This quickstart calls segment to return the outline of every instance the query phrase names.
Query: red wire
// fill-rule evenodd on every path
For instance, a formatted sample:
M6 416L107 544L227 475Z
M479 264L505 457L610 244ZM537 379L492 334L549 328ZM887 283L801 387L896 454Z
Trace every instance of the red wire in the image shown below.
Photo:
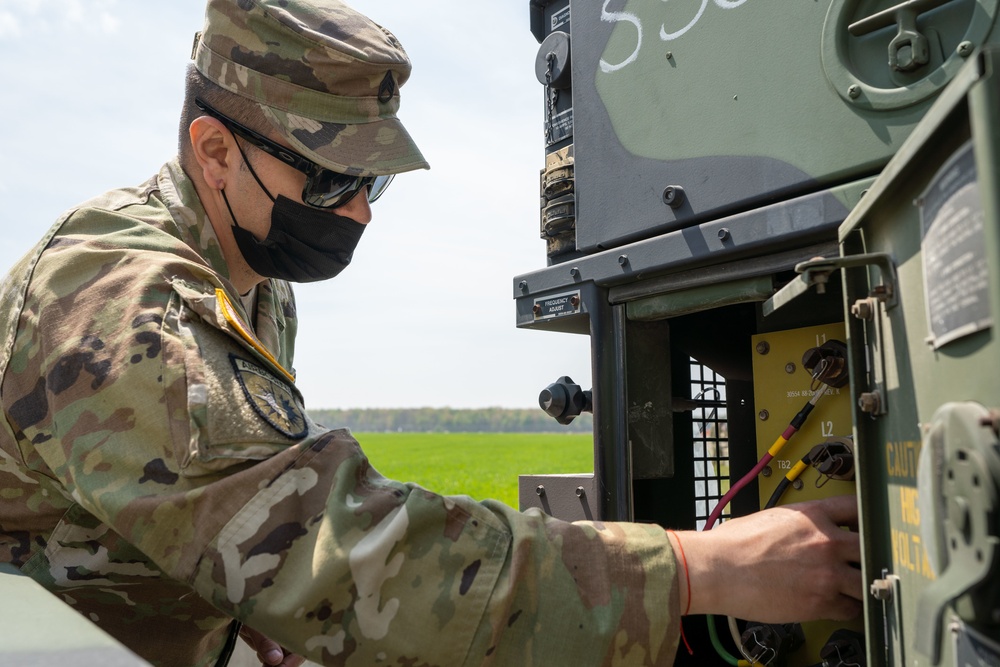
M754 480L773 458L770 453L766 453L751 471L742 478L734 485L729 490L719 502L710 515L703 530L710 530L720 517L724 509L736 494L749 483Z
M768 452L760 460L754 468L729 489L711 513L703 530L710 530L719 519L724 509L738 492L757 477L760 473L773 458L773 454ZM819 389L815 391L812 398L799 412L785 430L776 445L783 439L785 445L790 440L802 425L826 388L826 384L821 384ZM771 450L776 452L773 445Z

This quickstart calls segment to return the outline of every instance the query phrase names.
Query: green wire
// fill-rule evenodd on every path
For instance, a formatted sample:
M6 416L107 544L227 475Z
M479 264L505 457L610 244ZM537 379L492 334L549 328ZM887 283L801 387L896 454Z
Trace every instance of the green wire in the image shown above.
M738 667L740 661L728 652L721 642L718 635L714 620L714 616L710 615L706 615L706 619L708 624L709 635L714 648L720 657L733 667Z

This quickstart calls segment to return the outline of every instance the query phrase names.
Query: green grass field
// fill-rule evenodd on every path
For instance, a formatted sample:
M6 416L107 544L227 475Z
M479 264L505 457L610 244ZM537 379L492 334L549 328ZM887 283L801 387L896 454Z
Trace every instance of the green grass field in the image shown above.
M446 495L468 495L478 500L490 498L499 500L513 507L518 508L518 474L593 473L592 435L588 434L468 433L355 433L356 437L376 470L388 478L403 482L414 482L427 489Z

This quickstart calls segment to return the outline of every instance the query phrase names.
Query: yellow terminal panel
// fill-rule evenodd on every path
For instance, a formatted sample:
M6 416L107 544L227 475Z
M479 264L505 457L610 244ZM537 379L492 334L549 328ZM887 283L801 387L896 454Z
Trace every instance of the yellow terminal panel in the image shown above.
M813 396L818 385L803 363L803 356L809 349L820 347L831 340L846 341L843 323L838 323L757 335L752 338L754 394L758 459L764 455L788 427L791 421ZM819 399L803 425L781 449L758 480L761 508L765 505L781 479L816 445L838 438L850 438L853 432L849 385L838 388L828 388ZM854 493L854 482L830 480L811 467L798 477L798 484L788 487L779 504Z
M821 347L831 340L846 342L844 323L837 323L757 335L752 338L754 401L756 413L757 458L764 456L813 396L818 387L813 375L803 364L803 355L811 348ZM791 437L758 478L761 508L765 506L781 480L816 446L829 441L852 446L852 415L849 383L840 388L828 388L820 397L801 428ZM819 473L815 467L809 467L799 474L794 483L790 483L777 504L781 505L837 495L855 494L855 482L831 479ZM862 632L862 623L860 619L852 623L844 624L825 622L802 624L806 644L788 657L787 667L802 667L816 663L815 656L834 631L842 628Z

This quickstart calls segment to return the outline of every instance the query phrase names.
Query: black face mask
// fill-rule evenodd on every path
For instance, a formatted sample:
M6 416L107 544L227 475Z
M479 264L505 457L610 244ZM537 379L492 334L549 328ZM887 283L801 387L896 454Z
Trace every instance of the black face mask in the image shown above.
M309 282L325 280L337 276L349 263L366 226L349 218L294 202L280 194L273 206L269 233L263 241L258 241L254 235L236 224L232 228L235 240L247 264L259 275L295 282ZM229 204L223 190L223 196L229 209Z
M262 276L296 282L311 282L325 280L336 276L350 264L355 249L366 226L351 219L334 213L295 202L280 194L276 200L261 182L244 154L243 158L258 185L273 202L270 231L262 242L251 233L239 226L223 188L222 195L234 223L231 228L240 251L250 268Z

